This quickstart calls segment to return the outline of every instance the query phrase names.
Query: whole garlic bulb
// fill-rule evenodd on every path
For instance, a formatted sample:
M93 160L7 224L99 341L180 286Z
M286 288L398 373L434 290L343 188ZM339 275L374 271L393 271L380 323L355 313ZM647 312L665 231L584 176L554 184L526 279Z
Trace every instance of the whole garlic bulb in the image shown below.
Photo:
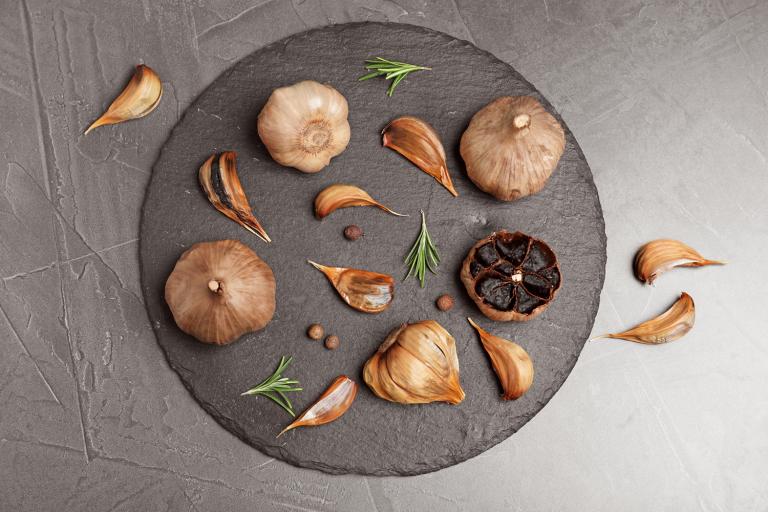
M350 127L347 120L348 112L348 105L344 96L331 86L308 80L274 90L258 117L258 134L274 160L282 165L292 167L307 173L316 173L329 164L331 159L344 151L350 139Z
M363 376L366 383L377 396L388 401L411 404L442 401L457 405L463 400L465 395L459 380L459 367L454 338L439 324L432 319L411 324L404 324L392 331L374 354L366 363L363 370Z
M484 107L474 115L460 141L460 153L466 165L468 176L480 189L502 201L510 201L539 192L543 187L558 163L565 146L564 131L558 122L536 99L527 96L499 97Z
M180 257L166 282L165 297L176 323L181 330L203 342L221 345L230 343L246 333L261 329L269 323L275 311L275 280L271 268L249 248L240 242L233 240L196 243Z

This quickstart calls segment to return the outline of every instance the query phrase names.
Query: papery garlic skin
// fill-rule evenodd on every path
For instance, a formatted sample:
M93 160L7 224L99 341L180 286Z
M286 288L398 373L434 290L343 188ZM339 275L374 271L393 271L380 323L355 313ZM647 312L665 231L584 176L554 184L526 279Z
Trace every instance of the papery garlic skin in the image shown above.
M129 120L137 119L145 116L152 112L159 104L162 96L163 89L159 76L148 66L142 64L137 66L134 75L119 96L111 103L106 112L89 126L84 135L96 128L101 126L120 123Z
M638 251L635 257L634 264L635 275L639 280L651 285L659 275L676 267L697 267L711 265L724 265L723 261L710 260L705 258L693 248L679 241L670 239L658 239L644 244Z
M378 397L388 401L410 404L437 402L459 403L466 397L459 381L459 365L454 338L439 324L431 319L411 324L404 324L391 332L375 353L366 363L363 370L364 381Z
M468 176L478 188L502 201L510 201L539 192L544 186L557 165L565 147L564 131L558 121L534 98L527 96L509 96L498 98L484 107L474 115L460 141L460 153L466 165Z
M344 151L350 140L350 127L348 121L348 105L346 99L332 86L308 80L274 90L258 117L258 133L273 159L281 165L292 167L306 173L315 173L327 166L332 158Z

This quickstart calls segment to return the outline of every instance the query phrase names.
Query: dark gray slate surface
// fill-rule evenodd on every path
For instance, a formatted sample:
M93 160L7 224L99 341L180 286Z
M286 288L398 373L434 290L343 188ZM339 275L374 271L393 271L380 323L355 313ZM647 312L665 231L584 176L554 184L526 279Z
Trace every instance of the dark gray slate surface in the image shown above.
M514 433L545 405L570 373L594 321L604 276L606 242L601 209L590 170L573 136L566 126L567 146L559 167L542 193L510 204L496 202L476 189L465 176L458 155L458 141L472 114L493 98L507 94L531 94L550 106L513 68L470 44L443 34L408 25L368 23L334 26L294 36L255 52L221 75L190 107L169 138L154 169L145 204L141 232L142 289L157 336L171 364L201 405L229 430L267 454L294 464L334 473L415 474L438 470L478 454ZM162 298L163 285L178 256L195 241L236 238L251 246L272 268L277 278L277 313L267 328L225 348L204 346L178 331ZM484 319L465 294L457 276L461 261L475 240L499 228L521 230L546 240L558 254L565 281L557 299L541 317L526 324L494 324ZM256 116L273 88L309 78L332 84L349 100L352 137L348 149L318 175L304 175L273 163L256 135ZM362 384L361 366L391 328L402 322L432 318L438 321L456 337L466 401L456 407L440 404L404 406L379 400ZM300 379L306 391L294 400L297 410L305 408L338 374L347 373L362 385L351 411L335 424L274 436L290 419L281 409L265 399L238 397L240 393L269 374L282 354L296 356L288 375ZM227 149L238 151L240 176L257 215L275 241L268 246L212 209L195 181L198 166L211 153ZM432 179L380 144L379 131L392 118L406 113L429 121L443 138L459 199L453 198ZM495 333L514 339L528 350L535 362L536 378L530 392L517 402L500 402L496 379L465 317L470 314ZM396 300L386 312L373 316L357 313L342 303L322 275L305 263L307 258L329 265L361 267L397 276ZM312 199L319 190L333 182L357 183L392 208L412 215L400 219L371 208L340 210L321 222L312 217ZM443 257L440 275L431 277L425 290L412 280L403 283L402 257L418 232L418 208L426 209L430 229ZM434 71L415 74L402 83L392 99L385 96L386 83L380 80L357 83L364 59L378 55L434 66ZM342 347L333 353L304 337L304 328L315 321L341 337ZM439 313L433 306L434 297L445 292L455 295L458 305L449 313ZM342 227L353 222L365 228L366 238L354 244L342 239Z

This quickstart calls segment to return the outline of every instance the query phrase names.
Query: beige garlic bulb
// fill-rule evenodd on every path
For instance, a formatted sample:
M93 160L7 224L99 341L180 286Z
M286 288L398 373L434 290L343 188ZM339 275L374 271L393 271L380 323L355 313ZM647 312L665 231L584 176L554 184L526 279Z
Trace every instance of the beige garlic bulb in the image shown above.
M460 141L460 153L466 165L468 176L478 188L500 200L510 201L539 192L543 187L558 163L565 146L564 132L560 124L536 99L527 96L499 97L484 107L474 115Z
M258 117L258 134L274 160L282 165L295 168L306 173L316 173L329 164L331 159L344 151L350 139L350 127L347 119L348 113L348 105L346 99L334 87L308 80L274 90Z
M230 343L246 333L262 329L271 321L275 311L275 279L270 267L247 246L235 240L196 243L179 258L165 285L165 299L179 328L202 342L221 345Z

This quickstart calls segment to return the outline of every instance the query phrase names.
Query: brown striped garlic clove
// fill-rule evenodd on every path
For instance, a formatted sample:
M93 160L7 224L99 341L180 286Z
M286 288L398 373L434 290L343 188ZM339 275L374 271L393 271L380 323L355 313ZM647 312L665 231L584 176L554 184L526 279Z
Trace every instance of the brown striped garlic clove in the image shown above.
M389 275L358 269L338 267L328 267L308 260L309 263L322 272L331 283L344 301L351 307L359 311L367 313L379 313L389 306L394 297L394 279Z
M605 334L594 339L605 338L622 339L644 344L661 344L676 340L682 337L692 329L695 319L695 307L693 299L687 293L683 292L678 300L666 311L657 317L642 323L626 331L614 334Z
M364 190L356 186L344 184L334 184L325 188L316 196L314 204L315 212L315 216L319 219L323 219L337 209L358 206L374 206L386 212L396 216L407 216L396 212L392 210L375 200Z
M113 101L104 114L91 124L85 132L86 135L94 129L101 126L115 124L143 117L152 112L158 105L161 99L163 90L159 76L148 66L142 64L137 66L134 75L119 96Z
M532 361L528 353L519 345L511 341L493 335L483 329L470 318L466 318L477 332L484 349L490 358L494 370L503 389L502 400L514 400L526 393L533 383L534 369Z
M356 382L344 375L340 375L332 383L314 403L289 425L279 433L277 437L288 431L298 427L307 426L316 426L326 424L335 421L347 411L356 397L357 387Z
M697 267L709 265L723 265L725 262L706 259L694 249L680 241L669 239L658 239L647 243L640 248L635 256L634 265L635 274L638 279L651 285L660 274L676 267Z

